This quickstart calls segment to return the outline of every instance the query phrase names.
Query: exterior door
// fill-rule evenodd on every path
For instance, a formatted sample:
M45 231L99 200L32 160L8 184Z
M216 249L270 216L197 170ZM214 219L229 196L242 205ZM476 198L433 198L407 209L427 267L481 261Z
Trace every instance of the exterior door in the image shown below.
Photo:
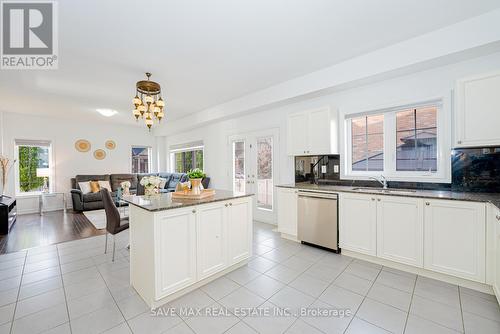
M249 133L238 136L234 136L230 137L229 142L231 153L231 187L235 193L250 194L254 194L253 209L253 214L254 220L270 223L274 223L275 211L275 196L274 192L275 178L277 167L276 161L278 144L278 131L274 129L269 130Z

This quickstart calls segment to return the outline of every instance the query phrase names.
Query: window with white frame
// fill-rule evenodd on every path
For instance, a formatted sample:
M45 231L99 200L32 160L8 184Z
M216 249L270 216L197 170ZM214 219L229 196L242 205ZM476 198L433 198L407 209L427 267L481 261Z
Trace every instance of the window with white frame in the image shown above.
M52 179L53 175L52 156L51 144L50 141L26 140L15 140L15 154L17 162L17 168L15 172L16 180L16 193L20 194L41 192L46 186L48 190L54 189Z
M171 171L179 173L186 173L190 170L198 168L203 170L204 166L204 147L202 142L193 143L180 145L171 146L170 151Z
M346 176L360 177L381 174L397 179L397 177L436 178L442 177L444 163L439 161L439 147L442 142L438 125L440 112L442 104L441 99L433 101L380 110L373 112L352 114L345 117L345 142L346 154L348 158L345 167Z
M132 146L131 151L131 173L150 173L151 169L152 151L151 147L143 146Z

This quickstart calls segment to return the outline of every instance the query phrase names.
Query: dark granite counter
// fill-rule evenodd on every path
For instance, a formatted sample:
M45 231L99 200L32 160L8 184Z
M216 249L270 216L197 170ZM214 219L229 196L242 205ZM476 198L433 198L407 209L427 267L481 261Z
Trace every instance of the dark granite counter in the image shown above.
M215 195L200 200L184 199L172 199L172 194L170 193L160 194L152 196L123 196L123 201L149 211L161 211L166 210L186 207L210 203L214 202L223 201L239 198L253 196L252 194L248 195L235 195L232 191L222 190L215 190Z
M344 192L379 195L396 196L411 197L435 199L455 200L481 202L490 203L500 209L500 193L486 193L464 192L433 190L403 189L389 188L389 190L385 191L381 188L341 186L331 185L318 185L306 183L297 183L299 184L279 185L276 187L289 188L293 188L301 190L321 191L330 192Z

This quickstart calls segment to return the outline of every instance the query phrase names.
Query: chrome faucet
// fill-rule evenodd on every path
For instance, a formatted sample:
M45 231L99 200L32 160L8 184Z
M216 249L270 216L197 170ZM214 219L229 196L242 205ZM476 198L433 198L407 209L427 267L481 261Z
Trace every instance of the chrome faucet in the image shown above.
M376 178L378 177L368 177L371 179L378 181L383 187L383 189L388 189L387 179L382 175L379 176L381 177Z

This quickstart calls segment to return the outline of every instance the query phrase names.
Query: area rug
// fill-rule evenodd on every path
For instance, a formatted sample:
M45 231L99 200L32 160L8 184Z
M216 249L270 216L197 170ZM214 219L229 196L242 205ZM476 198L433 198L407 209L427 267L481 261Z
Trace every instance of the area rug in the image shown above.
M106 216L104 208L99 210L85 211L83 213L90 222L94 225L96 229L105 229L106 227ZM120 215L122 218L128 216L128 207L123 207L119 208Z

